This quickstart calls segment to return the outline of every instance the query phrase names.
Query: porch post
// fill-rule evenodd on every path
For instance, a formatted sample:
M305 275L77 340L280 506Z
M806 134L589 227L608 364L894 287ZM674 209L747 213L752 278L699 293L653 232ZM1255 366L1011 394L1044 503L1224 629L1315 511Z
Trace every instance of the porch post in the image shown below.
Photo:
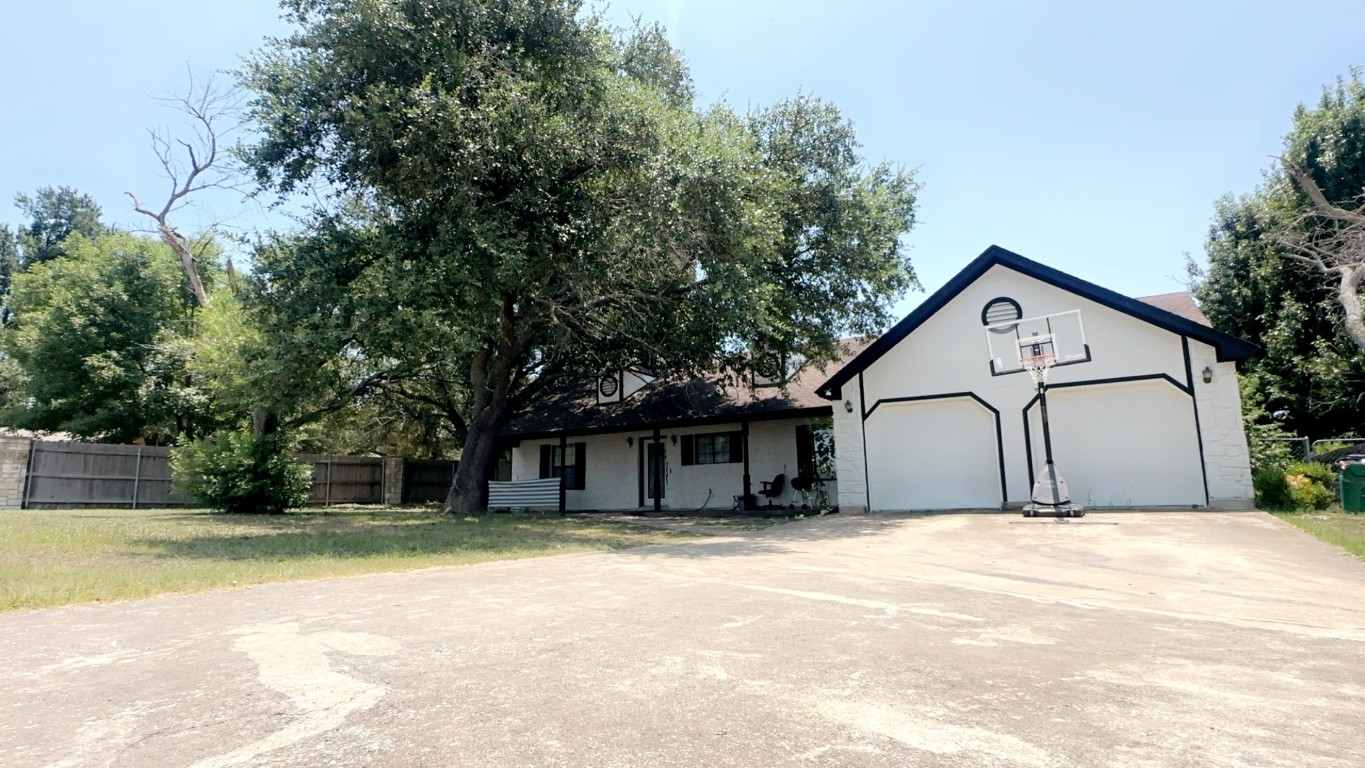
M567 436L562 432L559 443L560 459L560 467L558 508L558 512L562 515L566 513L566 488L565 477L567 466Z
M747 511L751 490L750 455L749 447L750 423L746 420L741 423L743 466L742 489L741 511Z
M666 459L657 465L657 473L654 479L655 489L653 500L654 511L661 512L662 508L661 504L662 498L665 493L666 473ZM652 440L656 447L662 443L660 428L656 427L653 429Z

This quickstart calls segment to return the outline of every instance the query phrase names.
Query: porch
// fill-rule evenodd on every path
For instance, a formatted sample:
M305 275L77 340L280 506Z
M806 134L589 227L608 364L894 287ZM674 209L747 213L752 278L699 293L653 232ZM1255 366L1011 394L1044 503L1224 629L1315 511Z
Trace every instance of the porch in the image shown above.
M768 511L789 513L804 506L808 512L831 507L836 499L833 440L827 419L805 417L687 426L659 425L577 436L564 433L556 437L523 440L512 448L512 481L517 483L559 478L558 509L571 512L604 511L628 513L750 514Z

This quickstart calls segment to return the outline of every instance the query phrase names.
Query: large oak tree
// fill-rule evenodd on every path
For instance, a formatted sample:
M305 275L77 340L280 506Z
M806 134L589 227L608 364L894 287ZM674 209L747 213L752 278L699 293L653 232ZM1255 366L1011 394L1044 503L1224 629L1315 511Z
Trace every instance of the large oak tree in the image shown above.
M345 220L350 253L302 271L281 260L257 266L262 283L318 318L350 317L348 357L368 363L374 381L421 396L438 374L447 411L465 443L447 507L460 512L479 509L496 436L512 415L557 381L632 364L675 375L720 367L742 377L753 362L797 355L816 361L834 356L840 334L873 331L885 324L889 299L916 283L900 240L913 224L916 187L910 174L888 165L864 165L851 126L832 105L804 95L743 117L722 106L698 108L685 65L659 28L615 31L570 0L291 0L283 4L297 31L258 50L241 73L260 138L244 155L262 185L283 194L309 192L333 203L317 213L336 232Z

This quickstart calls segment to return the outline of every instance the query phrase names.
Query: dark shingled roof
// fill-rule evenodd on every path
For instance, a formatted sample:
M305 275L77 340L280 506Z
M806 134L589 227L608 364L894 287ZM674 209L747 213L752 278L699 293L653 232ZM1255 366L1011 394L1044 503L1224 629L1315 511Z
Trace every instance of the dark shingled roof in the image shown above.
M1136 297L1139 301L1207 327L1213 326L1189 292L1181 291L1177 292L1141 297Z
M715 375L684 381L655 381L623 402L598 404L594 381L577 382L565 390L548 395L503 431L504 436L526 439L563 434L575 435L636 430L658 426L679 427L738 421L828 415L832 405L817 395L814 388L871 342L872 336L842 340L846 355L824 367L808 366L797 373L785 388L737 385Z

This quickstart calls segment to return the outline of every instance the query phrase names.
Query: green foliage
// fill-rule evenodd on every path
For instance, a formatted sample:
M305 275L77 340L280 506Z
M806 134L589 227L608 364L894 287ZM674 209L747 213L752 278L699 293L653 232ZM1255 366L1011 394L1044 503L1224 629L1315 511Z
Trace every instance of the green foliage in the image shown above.
M17 266L23 268L46 262L68 254L65 242L72 235L79 234L88 239L96 239L109 231L101 221L101 209L94 199L67 186L55 187L42 187L32 196L16 194L15 205L28 217L30 224L19 229L16 239L18 248Z
M892 299L916 281L899 239L913 225L917 186L907 171L862 163L852 125L830 104L803 96L742 117L722 105L699 110L683 59L657 27L614 31L573 3L476 1L401 4L330 0L286 3L296 33L265 45L241 72L259 140L243 154L262 186L285 195L323 181L344 194L318 215L312 241L269 250L256 262L263 304L285 295L299 333L322 339L334 363L296 370L334 375L328 387L355 390L355 382L382 381L388 393L432 406L466 442L461 470L474 499L495 432L546 383L630 364L675 374L724 365L739 374L761 358L830 360L840 336L884 327Z
M1319 511L1328 509L1335 499L1335 494L1331 487L1325 486L1302 475L1286 475L1285 481L1289 488L1289 494L1293 510L1299 511Z
M1337 474L1331 466L1318 462L1300 461L1289 464L1285 470L1286 476L1301 476L1326 487L1330 487L1337 481Z
M10 321L11 314L8 307L9 299L8 295L12 284L14 274L18 269L20 254L17 236L6 225L0 225L0 326L6 325Z
M1293 505L1284 470L1273 466L1266 466L1253 470L1253 483L1256 505L1261 509L1278 511L1292 509Z
M176 490L217 511L236 514L280 514L306 503L311 485L311 466L300 463L284 454L280 434L263 437L240 431L220 433L187 443L173 450L171 457L173 485Z
M1261 393L1259 380L1255 375L1243 374L1239 376L1244 432L1247 439L1252 472L1265 468L1281 470L1294 459L1294 443L1290 442L1291 435L1265 412L1264 397Z
M1257 505L1264 509L1279 511L1315 511L1327 509L1335 499L1336 474L1330 466L1315 462L1292 462L1283 467L1266 466L1257 469L1252 473Z
M160 397L162 388L177 385L183 376L183 361L164 346L167 341L190 333L190 310L179 264L167 248L157 241L125 233L109 233L92 240L77 234L62 243L68 255L32 265L16 277L9 301L14 318L5 337L5 352L24 371L27 405L8 414L14 425L125 442L141 437L155 443L164 442L202 419L199 409L178 396Z
M1289 258L1275 237L1288 233L1304 233L1310 225L1299 214L1308 200L1277 163L1267 174L1263 187L1244 197L1219 199L1207 244L1208 268L1196 271L1196 295L1212 323L1221 330L1258 342L1263 348L1260 355L1241 366L1259 380L1267 411L1286 413L1283 425L1294 433L1316 436L1360 432L1365 426L1365 354L1346 334L1332 279ZM1325 90L1316 107L1301 106L1295 111L1293 127L1285 139L1284 156L1306 169L1328 198L1354 208L1365 185L1365 86L1360 69Z

